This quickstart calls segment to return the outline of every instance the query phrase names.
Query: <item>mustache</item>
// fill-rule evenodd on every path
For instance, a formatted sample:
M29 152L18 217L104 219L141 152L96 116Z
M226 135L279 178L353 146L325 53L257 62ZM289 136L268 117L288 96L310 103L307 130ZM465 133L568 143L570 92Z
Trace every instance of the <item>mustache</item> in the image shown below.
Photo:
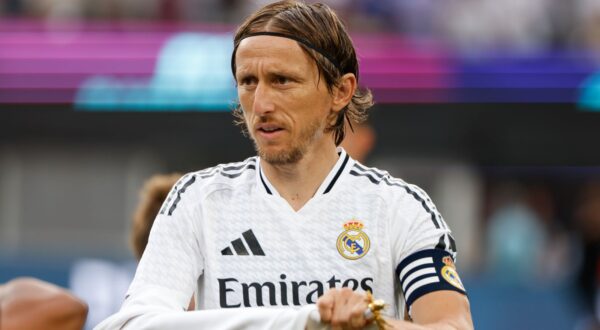
M258 117L254 120L253 121L252 126L253 128L257 128L257 126L264 124L268 124L276 126L281 128L285 128L287 126L282 123L282 122L275 118L271 115L266 115Z

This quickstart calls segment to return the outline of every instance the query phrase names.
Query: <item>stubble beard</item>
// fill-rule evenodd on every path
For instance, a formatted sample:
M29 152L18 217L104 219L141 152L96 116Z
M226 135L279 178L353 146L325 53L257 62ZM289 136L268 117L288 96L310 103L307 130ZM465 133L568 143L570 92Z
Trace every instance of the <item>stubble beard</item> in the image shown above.
M308 150L310 145L316 140L321 137L324 131L322 125L317 118L302 130L298 139L290 141L291 145L285 150L277 152L268 152L260 147L255 138L251 134L255 149L261 159L272 165L288 165L298 163L304 157Z

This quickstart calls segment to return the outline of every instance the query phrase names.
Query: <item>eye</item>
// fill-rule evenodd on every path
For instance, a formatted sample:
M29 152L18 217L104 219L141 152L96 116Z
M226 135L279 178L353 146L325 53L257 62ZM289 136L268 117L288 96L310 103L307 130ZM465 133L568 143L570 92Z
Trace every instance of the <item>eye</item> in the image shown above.
M287 84L291 82L291 79L285 76L281 75L275 75L273 81L274 79L274 83L279 85L283 85Z
M256 85L257 81L257 80L255 77L251 76L244 76L239 79L238 80L238 85L243 86L249 86Z

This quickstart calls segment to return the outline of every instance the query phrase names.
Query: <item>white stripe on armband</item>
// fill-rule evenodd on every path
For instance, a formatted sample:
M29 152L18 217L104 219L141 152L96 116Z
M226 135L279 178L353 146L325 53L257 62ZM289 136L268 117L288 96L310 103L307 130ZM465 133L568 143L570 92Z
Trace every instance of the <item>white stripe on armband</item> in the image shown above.
M409 264L402 270L400 274L399 279L402 280L406 274L410 272L413 269L419 266L427 264L433 264L433 258L431 257L428 257L420 259L414 261Z
M429 268L425 268L414 272L407 277L402 283L403 292L407 292L407 289L414 280L419 277L428 274L436 274L436 270L433 266Z
M406 292L406 298L407 302L409 300L411 295L415 290L428 284L440 282L438 276L431 276L433 277L428 277L418 281L413 284Z

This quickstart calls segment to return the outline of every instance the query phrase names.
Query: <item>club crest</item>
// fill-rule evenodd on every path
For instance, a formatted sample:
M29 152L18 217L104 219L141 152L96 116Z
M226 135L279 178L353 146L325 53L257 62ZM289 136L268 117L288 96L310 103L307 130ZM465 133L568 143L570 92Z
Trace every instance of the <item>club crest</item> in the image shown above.
M344 231L338 236L337 245L338 252L346 259L355 260L361 258L368 253L370 246L370 241L368 236L362 230L364 226L363 223L357 220L352 220L347 222L343 225Z
M454 286L462 290L465 290L463 285L454 267L449 265L447 265L442 268L441 273L442 277L449 283Z

